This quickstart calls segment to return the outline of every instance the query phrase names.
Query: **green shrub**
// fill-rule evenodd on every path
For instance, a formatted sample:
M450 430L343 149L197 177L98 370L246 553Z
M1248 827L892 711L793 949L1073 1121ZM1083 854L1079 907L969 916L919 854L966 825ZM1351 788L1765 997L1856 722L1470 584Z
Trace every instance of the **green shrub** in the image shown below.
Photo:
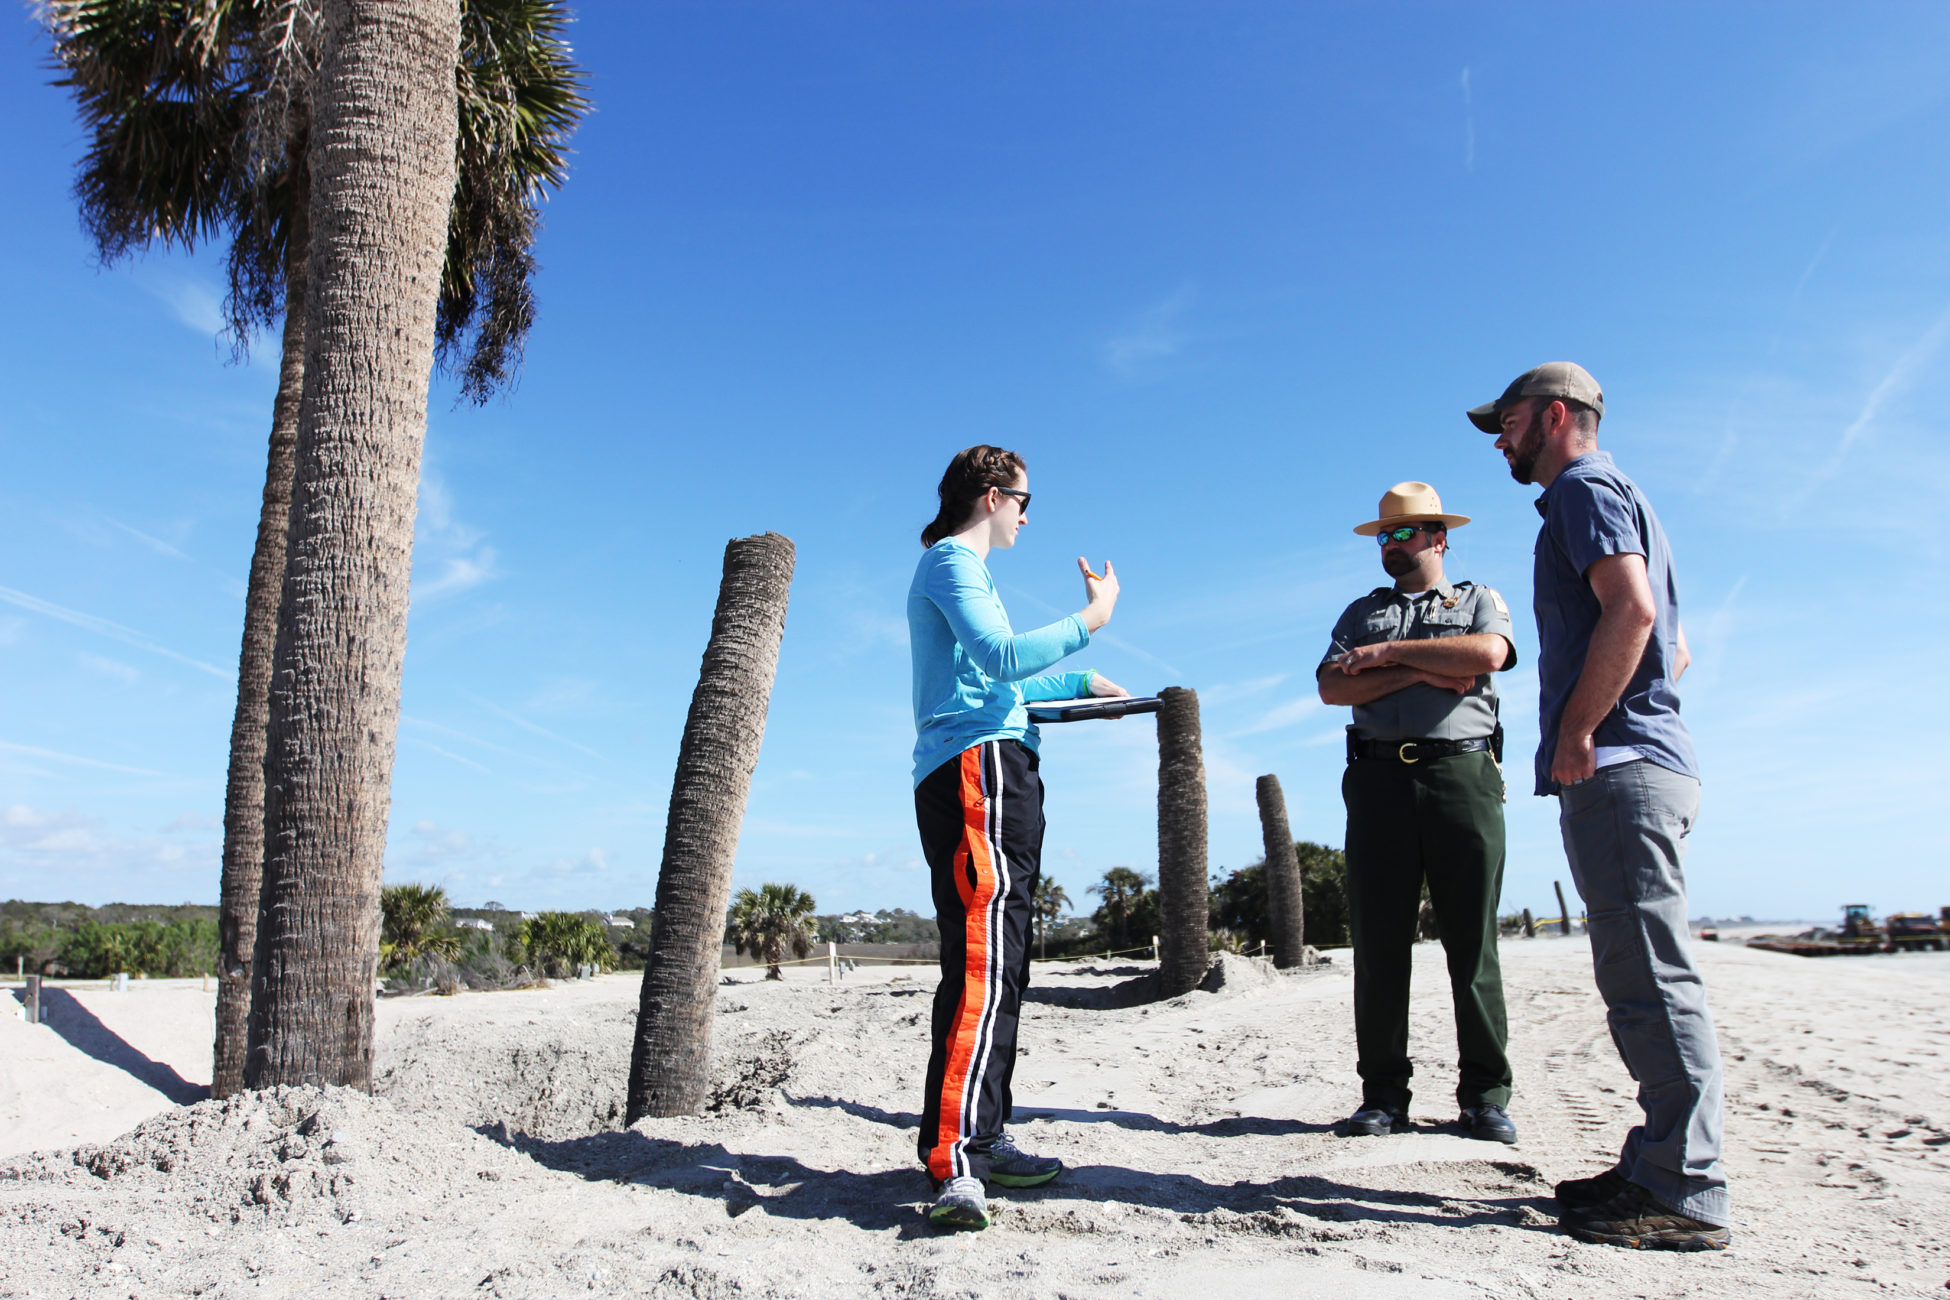
M204 973L217 967L218 929L214 921L192 919L169 922L145 921L117 923L81 922L64 943L58 959L75 978L102 978L121 972L164 977L183 977Z
M538 973L553 978L565 978L575 975L580 966L591 965L602 971L614 970L620 957L607 936L606 927L598 920L589 916L565 912L543 912L522 924L516 936L528 965Z
M1351 943L1346 886L1346 861L1344 851L1308 841L1298 841L1295 846L1302 877L1304 942L1317 947L1343 946Z

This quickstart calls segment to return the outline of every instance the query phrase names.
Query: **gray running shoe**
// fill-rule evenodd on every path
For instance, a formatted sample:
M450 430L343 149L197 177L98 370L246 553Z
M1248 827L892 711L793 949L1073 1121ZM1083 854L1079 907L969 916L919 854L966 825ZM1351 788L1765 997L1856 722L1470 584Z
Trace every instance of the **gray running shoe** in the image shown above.
M1730 1244L1729 1228L1691 1218L1659 1202L1644 1188L1628 1183L1625 1190L1602 1204L1582 1210L1567 1211L1559 1221L1566 1232L1581 1241L1640 1249L1659 1249L1681 1251L1725 1250Z
M1055 1158L1032 1156L1022 1152L1005 1133L987 1151L990 1162L989 1181L1004 1187L1029 1188L1043 1185L1055 1179L1063 1167L1061 1161Z
M975 1231L987 1227L990 1221L986 1208L985 1190L981 1181L970 1176L957 1176L943 1183L933 1205L927 1213L931 1225L945 1231Z

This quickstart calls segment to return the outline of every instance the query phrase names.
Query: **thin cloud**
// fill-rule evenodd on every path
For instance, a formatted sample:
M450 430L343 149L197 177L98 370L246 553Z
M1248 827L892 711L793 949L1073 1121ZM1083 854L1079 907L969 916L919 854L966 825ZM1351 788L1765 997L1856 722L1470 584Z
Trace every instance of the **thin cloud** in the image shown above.
M172 779L172 774L136 767L118 764L43 748L4 741L0 741L0 751L53 761L65 764L146 777Z
M1816 470L1800 493L1786 504L1788 511L1801 504L1825 481L1839 472L1849 452L1871 429L1888 399L1902 388L1919 368L1931 358L1950 334L1950 306L1946 308L1931 327L1907 350L1900 356L1890 370L1871 392L1859 414L1843 432L1828 460Z
M104 517L111 526L129 535L151 550L168 557L187 562L194 562L192 557L173 545L112 518Z
M569 747L604 762L608 761L605 756L594 749L544 728L492 702L463 690L462 695L474 703L510 723L535 734Z
M1277 706L1262 715L1260 719L1248 727L1229 733L1232 737L1237 738L1285 728L1299 723L1325 706L1315 697L1302 697Z
M126 685L132 685L140 679L141 672L129 664L84 651L78 655L78 659L85 667L121 682Z
M443 560L440 575L430 581L414 583L413 595L416 599L423 600L480 586L498 576L495 565L497 557L494 548L482 546L474 555Z
M491 774L491 770L483 764L416 737L408 737L409 743L430 751L450 760L486 774Z
M413 598L422 601L469 590L499 577L496 549L485 544L483 532L458 520L452 496L443 479L430 469L423 469L420 485Z
M1159 365L1178 355L1188 340L1188 334L1177 324L1192 299L1191 289L1185 288L1144 310L1129 327L1103 343L1101 354L1105 366L1122 379L1142 378L1155 371Z
M0 600L19 607L175 661L230 682L236 681L234 672L197 660L160 645L140 633L105 619L62 607L8 587L0 586Z
M401 720L402 725L411 726L433 731L497 753L515 755L516 751L447 726L429 721L410 714L402 713Z
M140 284L143 290L163 303L180 323L197 332L210 335L221 334L228 326L223 312L221 295L211 288L198 282L177 278L149 280Z

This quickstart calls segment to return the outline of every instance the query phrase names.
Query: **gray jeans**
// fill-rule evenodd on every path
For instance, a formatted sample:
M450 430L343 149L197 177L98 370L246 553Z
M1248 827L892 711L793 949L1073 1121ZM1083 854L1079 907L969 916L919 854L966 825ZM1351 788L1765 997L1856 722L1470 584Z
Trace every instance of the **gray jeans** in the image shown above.
M1609 1027L1621 1056L1636 1081L1644 1120L1626 1135L1617 1171L1668 1205L1696 1219L1724 1226L1730 1222L1726 1180L1720 1165L1723 1131L1723 1091L1721 1063L1702 980L1690 954L1682 859L1699 804L1699 782L1648 761L1636 760L1600 769L1591 779L1560 790L1560 826L1573 880L1586 905L1596 984L1607 1005Z

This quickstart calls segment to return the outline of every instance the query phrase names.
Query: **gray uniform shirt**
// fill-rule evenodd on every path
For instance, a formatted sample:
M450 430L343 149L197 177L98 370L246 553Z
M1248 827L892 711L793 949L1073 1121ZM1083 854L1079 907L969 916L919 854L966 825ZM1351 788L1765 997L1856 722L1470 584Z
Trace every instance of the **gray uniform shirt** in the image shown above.
M1503 668L1516 664L1512 625L1507 606L1496 590L1466 581L1452 585L1444 581L1426 592L1406 593L1388 587L1378 588L1351 603L1337 622L1322 667L1355 647L1386 641L1486 633L1499 634L1512 646ZM1496 726L1497 697L1491 674L1481 674L1468 692L1461 695L1420 682L1352 709L1355 734L1365 739L1390 740L1417 738L1447 740L1489 738Z

